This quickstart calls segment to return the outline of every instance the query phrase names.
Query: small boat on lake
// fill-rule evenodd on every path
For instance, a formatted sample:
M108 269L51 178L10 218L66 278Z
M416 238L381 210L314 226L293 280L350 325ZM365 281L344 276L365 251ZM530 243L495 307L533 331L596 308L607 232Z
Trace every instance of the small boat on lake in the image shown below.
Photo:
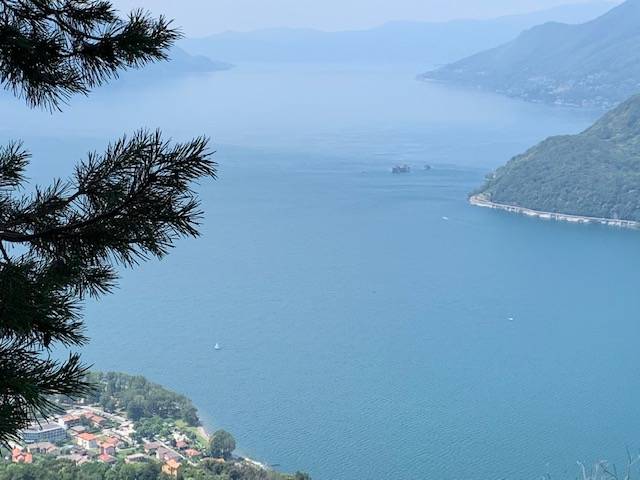
M219 343L216 343L214 347L214 350L221 350L221 345L220 347Z

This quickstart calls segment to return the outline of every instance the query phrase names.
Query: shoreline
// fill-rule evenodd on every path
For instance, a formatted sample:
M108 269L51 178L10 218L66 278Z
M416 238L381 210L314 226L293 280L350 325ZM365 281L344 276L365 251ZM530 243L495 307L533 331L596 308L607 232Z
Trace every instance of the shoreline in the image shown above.
M525 94L518 94L512 93L506 90L489 87L484 85L466 81L448 78L438 78L430 77L429 73L437 71L435 70L417 75L416 80L427 83L434 83L453 86L464 89L498 95L515 100L538 105L543 105L551 107L555 107L587 111L591 110L603 113L608 111L614 108L622 102L618 101L603 101L596 103L590 104L582 102L573 102L559 98L552 99L541 96L536 96L532 97Z
M207 442L210 441L210 436L206 430L203 426L200 426L196 428L198 432Z
M252 465L265 471L271 471L273 470L269 465L249 457L244 455L238 455L242 460ZM209 442L211 438L211 435L203 424L196 428L198 433Z
M628 220L606 218L585 216L542 211L505 204L496 203L489 200L482 194L469 196L469 203L474 206L506 211L510 213L515 213L531 217L547 220L564 221L564 222L582 224L597 224L614 227L633 229L640 229L640 222Z

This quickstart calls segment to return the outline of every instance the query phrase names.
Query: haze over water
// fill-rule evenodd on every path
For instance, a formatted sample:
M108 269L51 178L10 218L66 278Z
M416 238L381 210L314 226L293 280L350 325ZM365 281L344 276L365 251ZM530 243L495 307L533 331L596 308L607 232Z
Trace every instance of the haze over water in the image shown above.
M41 161L31 173L39 182L70 168L86 151L139 126L160 127L178 139L201 133L215 137L221 179L201 186L206 214L201 240L183 242L164 262L152 262L124 275L120 291L86 310L91 341L84 356L99 369L143 374L193 398L210 428L223 427L235 433L243 452L285 470L307 470L317 479L535 479L550 471L554 478L575 478L575 460L623 459L625 446L639 447L640 420L635 413L640 369L637 358L640 264L638 232L544 222L470 207L465 199L489 171L548 135L580 132L596 114L527 104L487 94L414 81L423 67L253 66L218 74L137 87L120 85L100 92L55 119L3 99L5 111L17 121L2 137L23 137ZM415 171L398 177L388 172L395 163L409 163ZM102 112L91 124L82 120L91 108Z

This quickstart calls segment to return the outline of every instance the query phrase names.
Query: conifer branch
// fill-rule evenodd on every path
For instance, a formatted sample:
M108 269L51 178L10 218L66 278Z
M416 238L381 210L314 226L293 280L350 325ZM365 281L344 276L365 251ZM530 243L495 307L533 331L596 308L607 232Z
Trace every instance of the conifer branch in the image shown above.
M0 445L16 439L23 428L36 419L46 418L58 411L51 395L85 395L90 387L84 378L87 370L75 352L65 361L54 360L49 352L55 347L77 347L87 343L82 316L83 300L88 296L98 297L111 291L116 284L118 267L130 267L150 257L164 257L180 237L198 237L202 212L193 185L204 178L215 178L216 168L205 136L181 144L165 140L160 132L139 131L112 144L103 154L91 153L68 180L58 180L46 187L36 187L31 194L22 193L30 154L18 141L0 149ZM121 70L168 58L167 51L180 35L163 16L155 19L140 9L121 20L109 0L0 0L0 83L32 106L58 110L73 94L88 94L90 89L116 77Z

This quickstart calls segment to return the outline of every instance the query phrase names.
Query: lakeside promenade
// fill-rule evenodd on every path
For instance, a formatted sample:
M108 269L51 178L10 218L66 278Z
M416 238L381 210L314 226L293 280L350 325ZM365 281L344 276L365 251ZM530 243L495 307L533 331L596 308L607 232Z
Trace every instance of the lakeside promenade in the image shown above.
M470 204L479 207L495 209L542 219L549 220L563 221L572 223L589 224L599 224L607 226L623 228L640 229L640 222L618 219L584 216L534 210L527 208L493 202L488 200L483 194L470 196L469 200Z

